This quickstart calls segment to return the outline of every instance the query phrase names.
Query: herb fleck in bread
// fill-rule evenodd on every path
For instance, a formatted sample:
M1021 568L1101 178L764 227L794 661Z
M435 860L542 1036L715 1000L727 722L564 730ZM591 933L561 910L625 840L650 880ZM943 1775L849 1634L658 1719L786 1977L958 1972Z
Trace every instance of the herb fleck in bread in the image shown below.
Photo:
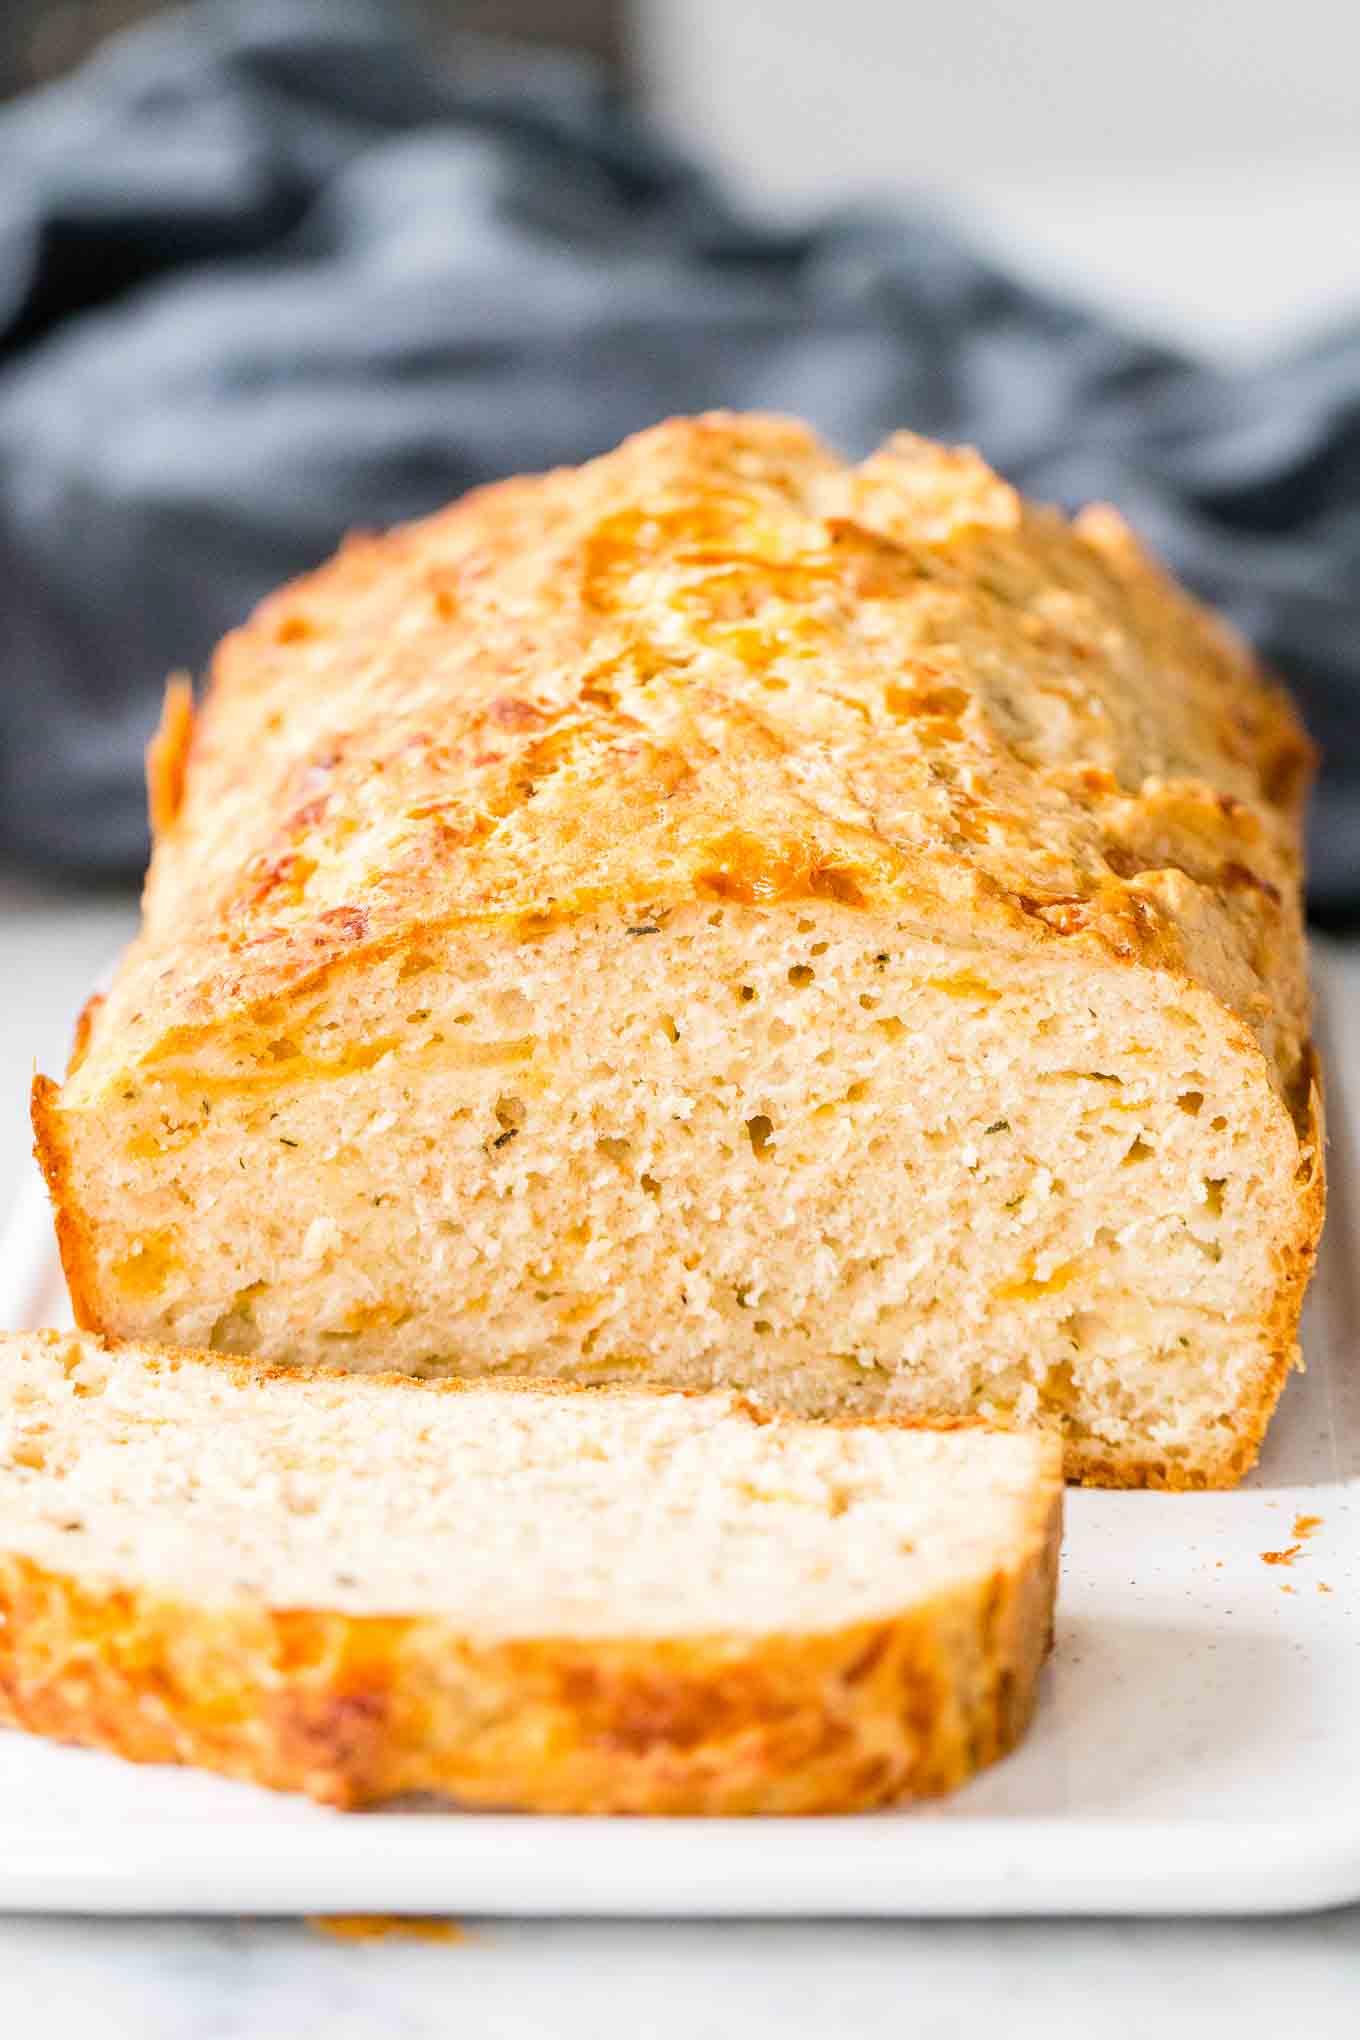
M62 1087L39 1080L35 1118L78 1318L107 1332L316 1365L717 1385L795 1412L1036 1418L1061 1426L1073 1477L1178 1487L1231 1483L1250 1465L1289 1366L1323 1203L1300 906L1298 840L1310 751L1287 704L1238 642L1149 563L1111 512L1065 520L1024 504L975 457L904 437L848 468L796 423L719 415L662 426L581 470L504 483L391 537L363 541L271 600L223 646L196 729L178 691L153 763L159 833L142 930Z
M470 1804L555 1811L730 1814L846 1811L941 1792L1009 1749L1027 1724L1050 1631L1061 1512L1060 1448L1039 1434L757 1420L731 1397L282 1373L77 1335L38 1333L0 1340L0 1720L144 1761L188 1762L348 1807L419 1792Z

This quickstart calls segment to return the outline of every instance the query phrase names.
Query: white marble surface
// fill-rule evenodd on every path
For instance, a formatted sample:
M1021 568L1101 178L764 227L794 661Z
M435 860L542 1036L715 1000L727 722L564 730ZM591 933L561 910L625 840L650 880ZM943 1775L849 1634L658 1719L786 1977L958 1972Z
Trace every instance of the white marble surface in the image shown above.
M1079 2029L1083 2040L1128 2040L1155 2032L1160 2040L1353 2040L1360 2027L1360 1914L1342 1913L1263 1926L1141 1922L1046 1925L1008 1923L668 1925L470 1922L464 1942L337 1942L299 1922L0 1921L0 2031L33 2040L289 2040L323 2029L327 2040L447 2040L543 2040L543 2036L628 2036L628 2040L718 2040L854 2035L854 2040L970 2040L982 2034L1036 2040Z

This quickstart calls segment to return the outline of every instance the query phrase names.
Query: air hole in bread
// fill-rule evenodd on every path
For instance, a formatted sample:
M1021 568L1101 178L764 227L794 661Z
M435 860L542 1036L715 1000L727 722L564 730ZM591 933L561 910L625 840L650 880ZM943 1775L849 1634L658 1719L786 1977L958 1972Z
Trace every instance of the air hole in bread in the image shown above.
M514 1141L524 1125L526 1114L523 1102L520 1098L511 1094L502 1094L497 1097L494 1107L494 1117L498 1131L490 1138L489 1147L492 1152L506 1148Z
M1053 1363L1048 1369L1040 1389L1040 1405L1046 1412L1064 1412L1070 1409L1077 1399L1072 1366L1070 1360L1060 1360Z
M522 1033L528 1030L533 1020L533 1009L527 997L515 987L508 987L497 992L492 1001L492 1010L498 1024L510 1034Z
M773 1132L772 1120L766 1114L757 1114L746 1120L746 1129L753 1154L759 1159L764 1159L767 1155Z
M1093 1311L1078 1309L1068 1314L1061 1322L1060 1329L1066 1333L1077 1353L1100 1344L1108 1332L1107 1322L1101 1314Z

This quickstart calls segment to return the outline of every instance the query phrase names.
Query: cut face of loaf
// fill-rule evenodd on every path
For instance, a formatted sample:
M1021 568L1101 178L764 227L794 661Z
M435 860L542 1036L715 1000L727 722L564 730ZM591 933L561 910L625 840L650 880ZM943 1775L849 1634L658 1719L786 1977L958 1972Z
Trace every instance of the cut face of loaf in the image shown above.
M340 561L277 599L223 649L185 768L186 706L178 699L154 768L162 826L143 930L61 1091L40 1081L35 1114L78 1317L106 1331L309 1365L731 1387L773 1409L939 1419L970 1413L1060 1426L1074 1477L1177 1486L1229 1483L1249 1466L1290 1362L1323 1195L1297 883L1303 739L1242 648L1150 567L1108 515L1077 528L1025 506L973 458L902 440L853 471L780 421L716 419L664 427L581 472L508 485Z
M0 1719L144 1760L190 1762L348 1805L425 1792L471 1804L588 1812L777 1813L849 1810L943 1790L1010 1746L1027 1721L1051 1624L1061 1504L1059 1448L1036 1435L757 1421L732 1399L507 1383L463 1389L394 1378L300 1377L41 1332L0 1342Z
M1245 1455L1278 1380L1278 1243L1293 1219L1299 1146L1287 1110L1203 994L1112 967L1075 978L1064 962L932 942L886 919L818 903L782 915L719 903L664 914L640 935L616 915L526 941L482 936L375 967L238 1067L198 1049L191 1062L140 1077L114 1112L72 1114L91 1210L95 1281L128 1334L311 1365L732 1386L773 1408L928 1418L969 1413L1063 1424L1075 1472L1221 1476Z

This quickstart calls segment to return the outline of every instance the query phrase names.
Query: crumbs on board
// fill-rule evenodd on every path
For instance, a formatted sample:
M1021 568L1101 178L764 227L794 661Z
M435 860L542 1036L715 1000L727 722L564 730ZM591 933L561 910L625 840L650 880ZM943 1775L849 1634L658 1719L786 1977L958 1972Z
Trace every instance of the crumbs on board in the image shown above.
M390 1938L406 1938L454 1944L464 1942L468 1937L462 1926L455 1920L444 1918L374 1914L336 1915L307 1915L305 1923L310 1927L335 1939L352 1942L367 1942Z
M1277 1566L1291 1566L1303 1547L1303 1543L1314 1535L1324 1522L1320 1515L1296 1514L1292 1528L1292 1535L1295 1541L1282 1549L1262 1551L1260 1557L1264 1563Z

